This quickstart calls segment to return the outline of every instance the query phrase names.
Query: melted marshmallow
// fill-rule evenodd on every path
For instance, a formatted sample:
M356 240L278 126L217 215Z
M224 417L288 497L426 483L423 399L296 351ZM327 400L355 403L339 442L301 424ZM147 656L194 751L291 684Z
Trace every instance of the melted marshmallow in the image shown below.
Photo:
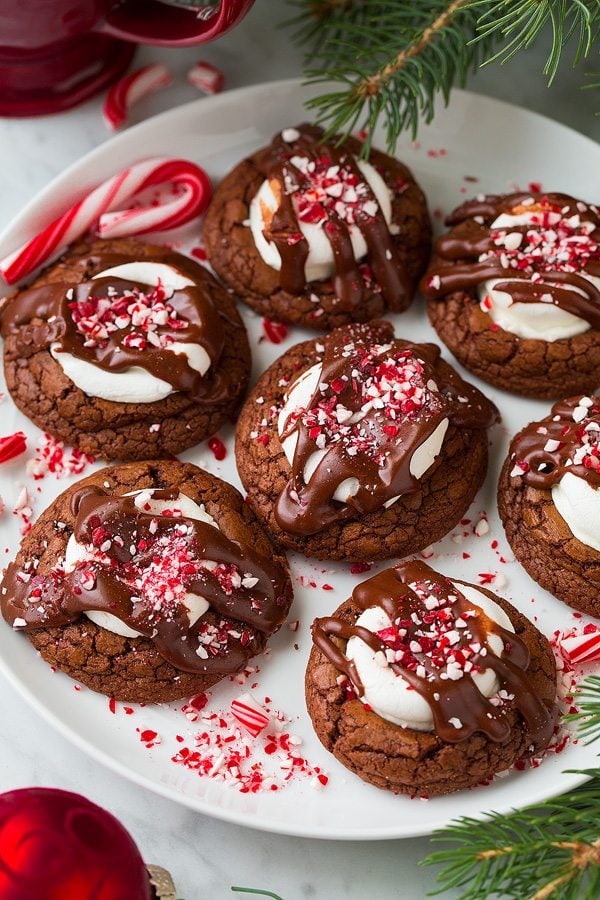
M567 472L551 489L553 502L558 512L568 526L575 538L588 547L600 552L600 489L596 489L582 478Z
M306 409L320 382L323 364L317 363L304 372L294 383L287 394L278 418L278 432L280 439L285 429L285 425L290 415L299 409ZM446 417L438 425L432 434L414 451L409 464L410 473L419 480L433 464L440 452L449 423ZM336 501L347 503L359 490L359 481L355 478L347 478L339 484L333 496ZM328 450L322 449L312 453L306 463L303 473L304 481L307 485ZM295 431L282 441L282 448L290 465L292 464L298 440L298 433ZM362 414L358 412L346 421L350 425L361 420ZM398 496L389 499L384 505L386 509L398 500ZM387 350L389 345L382 348Z
M174 503L183 516L211 525L218 529L217 523L206 511L204 507L197 504L185 495L180 493L177 500L155 500L151 498L152 490L147 489L139 491L131 492L125 496L137 496L143 499L143 506L145 513L160 514L164 509L173 508ZM129 638L142 637L140 633L129 627L114 615L101 611L92 610L85 613L88 618L97 625L116 634ZM90 558L84 545L80 544L72 533L66 546L64 568L67 573L73 570L78 563ZM182 602L186 606L191 627L208 610L209 604L203 596L187 592Z
M132 366L122 372L107 372L90 363L58 349L60 345L56 342L50 346L50 351L70 380L80 389L90 396L114 402L129 403L152 403L163 399L174 392L173 386L139 366ZM133 262L109 268L95 275L94 279L113 276L157 287L160 281L169 297L175 291L195 285L192 281L170 266L161 263L147 262ZM169 345L169 352L185 355L191 368L204 375L210 367L210 358L202 345L175 341Z
M250 226L256 247L265 264L279 272L281 268L281 258L276 245L265 238L263 230L279 207L279 200L274 191L272 183L265 180L250 203ZM314 224L298 221L299 229L307 240L309 251L305 266L305 278L307 282L326 280L333 275L335 267L331 245L323 230L322 224ZM371 164L357 160L357 165L373 192L388 227L392 224L391 193L382 177ZM358 227L352 225L349 229L355 260L361 260L367 253L367 245Z
M543 340L549 342L570 338L589 330L591 326L587 321L566 311L551 303L513 303L510 294L494 289L498 283L510 280L511 269L506 269L506 276L485 281L478 288L479 300L483 301L487 296L492 306L486 310L492 320L504 330L521 338ZM507 229L506 241L517 241L521 235L515 231L513 238L509 230L511 226L526 225L532 223L535 213L522 213L515 215L503 213L494 220L490 227L494 229ZM578 273L600 289L600 279L582 271ZM551 284L552 278L551 273L546 273L543 278ZM577 291L576 288L564 285L568 289Z
M372 708L382 718L397 725L420 731L434 731L434 724L430 706L424 698L388 666L379 665L374 651L358 637L351 637L346 645L346 659L353 660L364 689L361 700ZM457 585L458 590L472 603L480 607L487 616L508 631L515 632L512 623L500 606L473 586ZM357 619L356 625L365 627L373 632L389 627L391 622L384 610L379 607L373 607L363 612ZM499 681L492 669L470 675L483 696L489 697L496 693L499 687ZM489 634L487 644L489 649L497 656L503 652L503 641L499 635Z

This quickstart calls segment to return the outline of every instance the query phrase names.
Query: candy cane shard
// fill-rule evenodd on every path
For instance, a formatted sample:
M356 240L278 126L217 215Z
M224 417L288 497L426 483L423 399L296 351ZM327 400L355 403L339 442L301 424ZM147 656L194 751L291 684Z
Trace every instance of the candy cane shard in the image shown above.
M55 220L27 243L0 261L0 273L10 285L25 277L45 262L59 249L69 244L94 228L98 236L104 239L145 234L175 228L202 214L207 207L211 197L211 183L205 171L189 160L155 157L135 163L102 183ZM136 208L123 208L123 204L150 187L167 183L173 184L172 199L151 206Z
M560 646L563 653L573 663L600 661L600 631L588 634L583 634L565 638L560 641Z
M146 96L172 83L173 78L166 66L162 62L145 66L126 76L115 83L108 92L103 107L103 115L105 123L109 129L115 130L125 123L132 106Z
M235 719L248 730L254 738L270 723L271 718L267 712L254 700L250 694L246 693L231 701L230 710Z
M215 94L222 91L224 84L224 76L223 72L211 64L205 61L198 61L188 72L187 78L191 84L207 94Z

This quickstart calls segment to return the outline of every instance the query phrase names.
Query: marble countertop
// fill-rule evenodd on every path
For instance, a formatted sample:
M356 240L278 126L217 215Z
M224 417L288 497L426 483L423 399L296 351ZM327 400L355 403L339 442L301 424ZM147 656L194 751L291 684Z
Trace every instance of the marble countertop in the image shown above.
M135 837L146 860L167 866L175 878L179 896L188 900L225 900L232 884L268 888L288 900L311 898L315 900L362 900L369 895L381 900L422 898L434 887L434 873L416 864L431 849L428 839L381 842L323 842L270 835L212 820L147 792L99 766L43 723L0 676L0 717L5 726L0 733L0 791L36 784L56 786L81 792L116 814ZM184 75L192 62L202 57L225 71L228 88L300 74L301 53L276 26L291 13L288 5L260 0L240 27L216 44L187 50L139 49L136 64L163 59L180 78L180 83L140 103L133 112L132 123L199 95L185 80ZM0 120L0 228L4 226L35 193L70 163L110 137L100 116L101 99L96 99L73 111L56 116L33 119ZM565 69L557 85L548 91L541 71L547 48L542 45L501 69L494 67L478 72L469 82L470 88L535 110L596 138L600 137L600 122L594 115L597 94L578 90L582 74ZM506 135L507 153L510 147L510 135Z

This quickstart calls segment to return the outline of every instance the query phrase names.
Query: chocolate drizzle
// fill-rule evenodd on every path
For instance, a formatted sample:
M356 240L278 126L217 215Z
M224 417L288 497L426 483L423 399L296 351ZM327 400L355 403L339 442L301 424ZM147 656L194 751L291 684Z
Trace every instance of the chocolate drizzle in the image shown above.
M600 487L600 397L578 397L554 403L549 416L539 422L532 422L513 438L509 451L515 465L511 475L521 477L528 486L548 491L568 473L584 480L596 489Z
M345 648L331 638L363 640L375 653L391 654L396 660L388 663L395 674L402 678L427 701L432 713L435 732L441 740L457 744L479 731L496 743L508 740L511 728L505 713L506 707L515 706L524 718L535 748L544 748L552 734L554 722L553 714L536 695L527 675L530 658L528 647L516 634L503 628L463 595L458 585L436 572L423 562L414 560L387 569L357 586L352 593L352 605L362 612L373 607L381 607L390 619L391 626L378 633L336 617L318 618L313 625L313 642L332 664L349 679L359 697L364 697L364 690L355 663L344 655ZM471 674L488 669L494 671L506 694L500 694L494 704L480 693ZM488 645L488 637L493 634L502 639L504 648L498 657ZM448 665L454 666L453 678L448 675ZM438 605L423 602L433 597ZM467 625L456 628L456 621ZM446 636L452 633L454 644Z
M55 282L21 291L7 302L2 313L2 334L16 334L20 356L27 357L52 347L59 359L61 353L67 353L106 372L121 373L133 367L140 367L172 386L173 390L187 393L195 400L217 404L227 400L234 388L225 372L217 368L224 346L222 322L223 312L217 308L203 282L204 274L197 265L176 254L165 254L165 262L197 283L169 294L162 288L114 276L100 277L74 284ZM173 342L200 345L209 357L210 367L204 375L190 365L186 354L168 349ZM109 252L104 256L97 254L93 261L99 271L132 261ZM141 311L138 315L126 313L136 305Z
M503 196L490 196L468 202L457 209L447 218L446 223L453 226L452 230L438 239L435 246L436 258L421 282L420 291L429 299L438 299L457 291L470 291L487 280L501 279L493 289L509 294L513 303L550 303L588 322L592 328L600 329L600 290L583 274L600 277L600 215L597 208L563 194L516 193ZM492 223L502 214L519 215L531 213L537 220L526 224L510 224L492 227ZM591 229L583 224L591 222Z
M312 535L333 523L378 510L390 499L419 490L419 479L411 473L411 461L414 453L445 420L463 429L485 429L499 418L497 409L483 394L455 374L449 378L439 370L440 351L436 345L412 343L394 339L393 328L387 323L378 323L376 331L365 325L335 332L323 339L324 349L320 382L306 407L295 411L285 422L281 440L297 435L290 479L276 502L275 516L280 527L292 534ZM339 502L333 496L345 479L358 479L358 488L347 502ZM307 484L304 479L305 467L314 454L323 454Z
M289 601L289 588L284 570L249 546L229 539L213 525L164 510L161 514L145 508L135 496L112 496L97 486L78 489L72 496L75 539L87 549L87 557L66 574L61 561L49 572L37 574L35 566L9 565L2 583L2 613L7 622L25 630L62 626L78 620L83 612L95 610L109 613L154 643L160 655L181 671L206 674L228 674L238 671L249 658L261 650L268 635L283 623ZM187 593L199 595L211 606L192 626L183 601ZM177 500L178 491L153 490L152 500Z
M279 201L279 206L264 231L265 238L275 244L281 258L281 287L290 294L302 293L306 289L305 266L309 251L308 242L300 230L299 220L321 225L332 250L335 269L333 285L340 302L339 310L351 311L359 307L365 296L366 287L361 266L355 258L347 219L342 210L344 203L304 202L299 213L299 201L314 193L315 182L314 171L323 171L326 175L337 167L342 170L349 185L360 192L352 206L352 218L367 244L367 256L375 281L380 288L390 311L406 310L412 296L411 284L377 200L346 142L338 146L323 142L323 130L316 126L304 124L297 127L298 138L287 142L279 133L265 152L264 169ZM292 161L293 157L302 159L314 172L304 171ZM330 181L334 182L340 175L332 175ZM371 283L368 292L374 290Z

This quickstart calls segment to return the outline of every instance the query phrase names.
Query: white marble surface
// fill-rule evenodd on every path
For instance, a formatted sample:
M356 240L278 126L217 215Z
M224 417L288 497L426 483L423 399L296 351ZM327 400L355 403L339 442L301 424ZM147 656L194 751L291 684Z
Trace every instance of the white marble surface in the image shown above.
M0 688L0 791L38 783L79 791L114 812L131 831L148 861L165 864L174 874L179 896L189 900L218 900L231 896L231 884L268 888L279 893L286 900L326 900L375 898L417 900L434 887L434 873L417 867L417 861L431 849L427 839L365 843L317 842L258 833L209 819L153 795L98 766L37 718L2 678ZM290 13L285 3L260 0L241 27L215 45L183 51L142 48L137 55L138 64L163 58L180 78L179 83L140 104L133 113L132 123L197 96L195 89L185 83L184 74L191 63L201 57L224 69L229 87L299 74L301 54L275 26ZM94 100L74 111L57 116L26 120L0 120L0 227L4 226L23 204L64 167L109 137L100 115L100 100ZM539 111L594 137L600 137L600 123L593 115L597 99L593 92L579 92L580 74L569 71L551 91L540 73L547 48L540 46L502 70L495 66L472 77L468 87Z

